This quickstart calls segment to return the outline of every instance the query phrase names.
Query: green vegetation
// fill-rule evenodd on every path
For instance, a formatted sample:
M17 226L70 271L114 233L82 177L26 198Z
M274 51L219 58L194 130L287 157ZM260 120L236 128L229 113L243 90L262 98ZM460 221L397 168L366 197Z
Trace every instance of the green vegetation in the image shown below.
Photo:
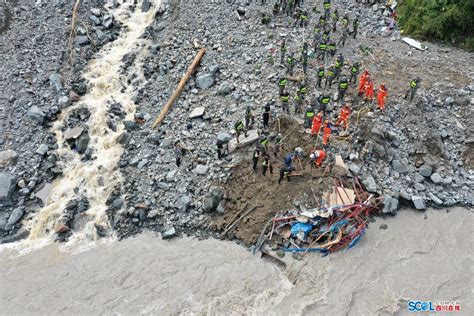
M399 16L399 23L406 34L425 39L438 39L450 44L474 51L474 0L401 0L396 12Z

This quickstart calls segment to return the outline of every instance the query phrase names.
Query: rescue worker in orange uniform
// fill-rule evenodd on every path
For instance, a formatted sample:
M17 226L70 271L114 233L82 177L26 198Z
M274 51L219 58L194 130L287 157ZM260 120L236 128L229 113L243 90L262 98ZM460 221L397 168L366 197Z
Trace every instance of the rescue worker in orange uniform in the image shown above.
M319 134L323 120L323 114L324 113L320 112L313 118L311 132L311 135L315 135Z
M384 84L381 84L381 85L378 90L377 95L377 106L380 110L384 110L385 104L385 100L388 95L388 92Z
M344 105L341 110L339 116L338 121L337 119L336 125L338 125L341 123L343 123L344 129L347 129L349 125L349 124L348 120L351 113L351 111L348 105Z
M314 150L310 155L311 163L311 167L315 166L317 168L321 167L322 164L326 158L326 152L322 150Z
M328 120L326 120L325 123L323 135L323 145L327 145L328 142L331 134L332 128L332 123Z
M370 101L371 102L373 101L374 97L374 92L373 81L369 79L368 80L365 85L365 99Z
M361 75L359 81L359 96L361 96L364 94L365 90L365 86L368 80L369 82L370 78L370 75L368 71L369 70L365 70Z

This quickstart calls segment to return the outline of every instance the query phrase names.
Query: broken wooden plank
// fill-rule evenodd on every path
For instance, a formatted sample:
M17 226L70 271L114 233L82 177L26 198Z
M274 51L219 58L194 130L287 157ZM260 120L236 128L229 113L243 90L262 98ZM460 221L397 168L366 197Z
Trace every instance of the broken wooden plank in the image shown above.
M192 63L178 85L178 86L169 100L163 108L159 115L156 119L151 128L154 129L160 124L161 124L174 102L180 94L184 87L187 81L194 71L200 62L206 51L203 47L198 53L194 59Z

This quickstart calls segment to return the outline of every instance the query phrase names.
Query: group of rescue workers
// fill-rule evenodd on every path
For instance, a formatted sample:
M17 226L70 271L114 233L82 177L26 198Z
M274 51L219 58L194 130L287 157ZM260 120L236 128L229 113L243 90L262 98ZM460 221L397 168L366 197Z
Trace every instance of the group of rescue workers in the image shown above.
M283 38L280 44L280 67L286 68L285 73L281 73L277 81L279 105L284 114L290 115L290 99L293 106L293 114L304 117L304 126L316 140L316 145L322 131L322 146L319 150L314 146L311 150L309 156L311 168L320 168L326 160L334 161L334 155L326 153L334 127L341 127L347 131L352 110L350 104L345 103L345 98L350 86L358 84L358 95L369 108L377 97L376 106L380 111L384 111L388 92L386 85L381 83L375 94L373 80L367 68L360 74L361 64L358 60L348 64L342 53L337 53L337 46L344 46L349 35L355 39L358 33L359 22L357 18L353 19L351 31L349 14L345 14L341 19L337 9L331 10L331 0L323 0L323 13L319 17L313 29L313 36L311 45L304 40L301 49L301 54L297 60L294 53L288 50L287 39ZM262 118L262 128L259 133L260 137L253 153L253 171L257 172L259 159L261 160L263 177L268 173L273 174L273 168L269 149L268 130L273 102L269 102L263 107ZM294 21L290 26L309 27L308 11L302 7L304 0L278 0L273 5L273 18L281 14L294 17ZM280 170L279 185L285 176L289 182L292 172L296 171L295 160L301 165L303 151L300 147L284 156L284 165ZM320 65L315 71L316 87L319 92L319 97L307 102L309 93L308 80L308 66L310 58L315 58ZM238 143L241 135L247 136L247 132L254 126L255 118L249 106L245 110L244 122L238 120L234 126ZM283 143L285 137L279 134L274 139L273 154L277 159L285 149ZM409 97L411 103L421 80L417 78L411 81L405 99ZM225 149L222 141L217 140L218 159L224 156ZM296 64L302 65L303 76L293 78ZM333 99L329 90L337 82L337 96ZM262 14L262 24L268 24L272 18L267 14ZM270 50L270 56L269 61L274 65L276 50ZM334 124L332 120L334 109L340 108ZM290 93L291 82L296 82L296 91ZM340 35L337 44L334 37L339 26ZM326 63L335 56L335 61L326 68ZM309 104L303 112L304 103ZM267 1L262 0L260 4L265 5ZM310 53L311 46L315 53ZM348 68L349 74L345 74Z

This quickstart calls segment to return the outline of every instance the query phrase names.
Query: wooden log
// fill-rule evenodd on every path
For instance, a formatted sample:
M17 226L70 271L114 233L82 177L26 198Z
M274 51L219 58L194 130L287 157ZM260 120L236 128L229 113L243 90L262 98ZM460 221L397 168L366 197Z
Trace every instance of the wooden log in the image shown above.
M187 81L194 71L200 62L206 51L203 47L198 53L194 59L192 63L178 85L178 86L169 100L165 105L159 115L156 119L151 128L154 129L163 121L171 107L183 89Z

